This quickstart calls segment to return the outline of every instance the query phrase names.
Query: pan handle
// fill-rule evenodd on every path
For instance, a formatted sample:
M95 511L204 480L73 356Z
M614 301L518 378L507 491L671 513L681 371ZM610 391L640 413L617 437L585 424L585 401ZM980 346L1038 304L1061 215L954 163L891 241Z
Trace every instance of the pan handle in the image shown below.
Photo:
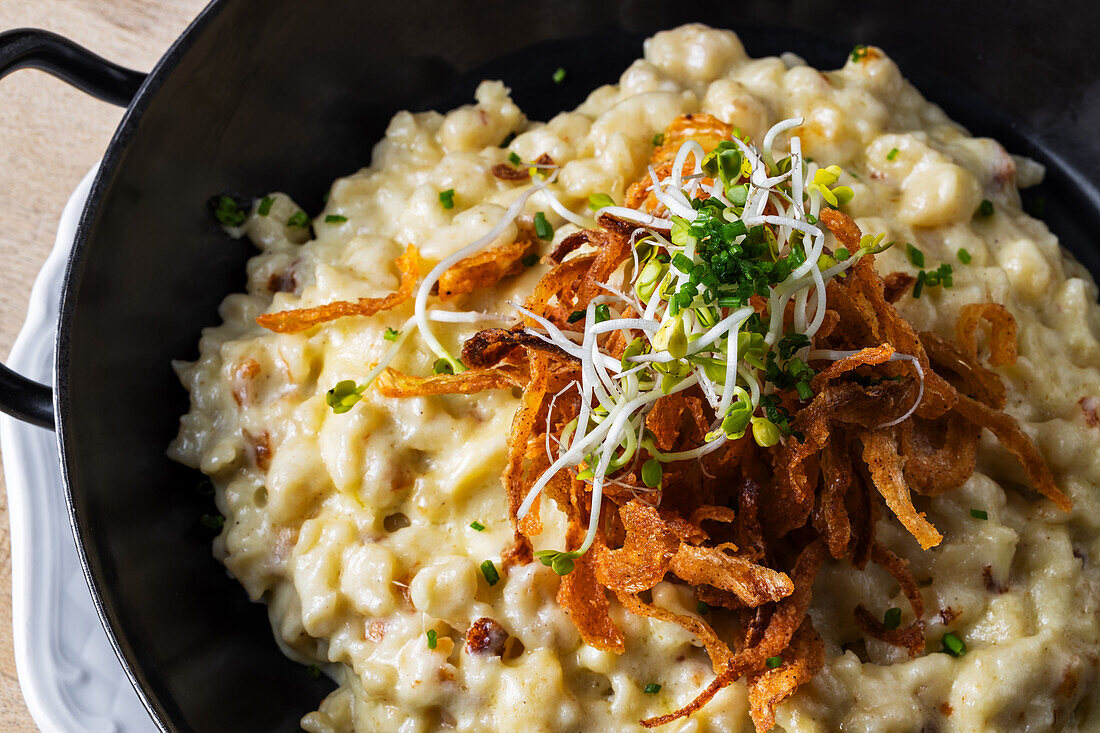
M128 106L145 80L145 75L119 66L56 34L36 29L18 29L0 33L0 78L18 69L33 68L42 70L104 101L120 106ZM55 427L52 388L22 377L0 363L0 410L20 420L49 429Z

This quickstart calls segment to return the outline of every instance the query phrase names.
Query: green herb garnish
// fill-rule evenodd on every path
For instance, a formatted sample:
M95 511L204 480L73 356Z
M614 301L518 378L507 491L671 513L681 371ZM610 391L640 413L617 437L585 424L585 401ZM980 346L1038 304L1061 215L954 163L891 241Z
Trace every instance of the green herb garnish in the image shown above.
M225 521L225 517L221 515L215 515L205 514L200 517L200 521L203 526L212 529L221 529L224 525Z
M906 252L908 258L913 265L919 268L923 268L925 265L925 258L923 252L907 242L906 245Z
M454 208L454 201L455 191L452 187L451 189L446 190L439 193L439 199L443 208L449 210Z
M539 239L548 240L552 239L554 230L542 211L535 213L534 220L535 232Z
M438 358L433 365L433 372L436 374L455 374L454 366L448 358Z
M522 161L521 157L515 152L510 152L508 158L510 164L517 167L521 165Z
M783 664L783 660L781 656L773 656L766 659L766 665L768 669L775 669L779 667Z
M563 83L566 77L566 70L562 67L560 67L553 73L552 78L555 84L559 84Z
M485 525L475 520L469 526L476 531L480 532L485 529Z
M257 213L261 216L266 216L269 214L275 199L269 195L265 195L261 200L257 208Z
M315 680L319 679L321 675L321 671L319 666L315 664L307 666L307 675L310 679Z
M895 630L900 626L901 616L902 613L900 608L894 607L886 610L884 617L884 627L888 630Z
M532 253L527 255L522 258L521 262L524 266L529 267L533 266L538 263L540 258L537 254Z
M980 204L977 210L978 214L984 217L990 217L994 212L994 205L989 199L983 199Z
M988 520L988 512L985 510L970 508L970 514L973 518L981 520Z
M700 599L697 603L697 611L700 615L704 615L708 614L710 610L710 605Z
M655 148L664 144L665 137L664 133L658 133L653 136L651 143Z
M892 148L886 156L887 160L891 161L895 160L900 151L898 148Z
M972 257L968 251L964 248L960 248L957 252L957 256L959 260L962 264L970 264L972 260Z
M662 689L662 685L654 683L648 683L643 690L644 694L656 694Z
M211 200L212 213L216 220L222 225L232 227L237 227L243 224L247 218L247 213L240 206L235 199L227 195L221 195Z
M868 55L869 47L864 44L859 44L854 47L850 54L850 58L852 62L859 62Z
M575 323L585 318L587 312L583 310L578 310L570 313L570 314L567 318L567 322L571 324Z
M480 566L483 575L490 587L494 586L499 582L500 578L499 572L494 564L491 560L485 560Z
M287 225L293 227L305 228L309 226L309 217L304 211L300 210L291 215L287 221Z
M437 648L437 633L434 629L430 629L426 632L427 642L427 647L429 650L433 650Z
M398 339L401 334L401 332L390 327L387 327L383 337L386 341L394 342Z
M325 216L324 223L343 223L347 221L347 217L342 215L334 214L330 214Z

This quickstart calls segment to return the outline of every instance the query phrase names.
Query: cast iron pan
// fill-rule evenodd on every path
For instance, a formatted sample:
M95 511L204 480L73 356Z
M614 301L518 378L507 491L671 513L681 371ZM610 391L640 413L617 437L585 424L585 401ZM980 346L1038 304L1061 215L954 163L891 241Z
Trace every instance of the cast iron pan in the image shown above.
M1046 3L943 3L932 11L908 0L855 3L839 0L722 3L590 2L586 0L507 2L217 0L195 21L148 77L118 68L52 35L30 30L0 34L0 74L25 66L43 68L110 102L130 105L95 181L69 265L58 335L54 394L3 369L0 388L2 409L41 426L57 426L72 521L93 595L118 652L154 718L165 731L295 731L301 714L314 709L332 685L283 658L273 642L264 607L252 603L210 554L211 534L196 519L213 510L196 474L168 461L164 451L189 403L169 368L170 359L195 357L200 328L218 323L217 304L229 293L242 290L249 244L226 240L203 206L212 194L228 190L251 196L282 189L314 212L331 181L369 162L371 148L396 110L446 109L470 100L479 78L502 78L531 118L540 120L578 104L595 85L616 80L651 32L695 20L736 29L752 56L794 50L816 66L835 69L855 43L884 46L921 90L974 132L1047 163L1048 181L1028 201L1046 200L1044 216L1068 248L1094 272L1100 272L1100 151L1093 135L1100 124L1100 60L1093 32L1100 26L1100 5L1085 1L1050 12ZM550 81L558 65L569 71L563 86Z

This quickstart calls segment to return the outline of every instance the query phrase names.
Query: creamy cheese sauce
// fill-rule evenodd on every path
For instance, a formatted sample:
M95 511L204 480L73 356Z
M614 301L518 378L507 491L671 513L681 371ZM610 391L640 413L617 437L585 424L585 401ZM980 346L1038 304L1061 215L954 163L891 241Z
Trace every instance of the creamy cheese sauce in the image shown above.
M225 523L213 551L254 600L267 603L276 640L292 659L321 665L341 686L301 722L307 731L643 731L636 721L686 704L713 677L706 656L681 627L612 610L628 647L621 656L587 647L554 600L559 578L541 563L512 569L491 587L478 567L508 546L512 535L500 480L516 396L506 389L465 396L387 399L370 390L348 414L332 414L324 393L342 379L360 380L390 345L383 332L403 327L413 304L367 318L344 318L299 334L271 334L254 323L258 314L387 294L399 283L392 261L412 242L428 267L489 231L527 184L496 180L489 171L512 151L529 161L546 152L563 168L550 191L583 218L588 194L604 192L621 202L625 187L645 173L654 135L681 113L708 112L759 139L783 118L805 117L798 131L806 156L842 167L856 198L844 208L865 231L912 243L925 253L928 269L952 263L954 285L902 298L897 307L918 328L951 336L960 306L989 300L1005 304L1019 323L1019 361L1000 371L1009 389L1008 410L1034 439L1076 509L1064 515L1032 492L1016 462L986 433L980 448L978 470L960 491L916 502L946 539L927 553L896 522L881 520L877 536L910 561L924 594L929 654L910 660L905 651L862 636L851 615L858 602L875 612L906 605L895 582L877 567L859 573L845 563L828 564L817 579L811 616L826 645L826 667L779 710L777 728L788 731L996 731L1089 730L1100 724L1097 697L1100 579L1100 426L1100 318L1096 285L1041 223L1021 212L1017 186L1037 180L1036 165L1012 158L996 141L972 137L921 96L878 49L829 73L812 69L795 56L749 59L735 33L691 25L656 34L617 84L597 88L580 107L543 123L528 122L499 81L480 84L475 104L446 113L396 114L374 152L371 166L336 182L313 230L286 224L299 207L279 193L266 216L254 211L241 229L262 251L248 263L248 292L229 296L221 306L222 325L204 330L197 362L175 364L192 404L169 454L212 477ZM510 299L521 300L545 269L538 264L494 289L431 306L503 314L497 323L433 325L452 354L478 328L514 322ZM751 730L745 686L735 683L693 716L665 727L680 732ZM508 637L501 656L464 650L465 630L482 617L496 620ZM392 366L413 374L430 374L435 357L413 336ZM653 601L681 613L696 612L690 589L661 582ZM538 548L563 546L564 522L548 505ZM557 242L574 230L536 193L525 212L545 211ZM897 246L877 259L882 272L917 272ZM969 651L959 659L936 651L947 630L964 639ZM439 193L454 188L454 208L443 208ZM992 216L975 215L983 198L994 204ZM511 130L519 133L508 149L498 147ZM973 258L966 266L956 258L961 247ZM511 224L499 241L517 236Z

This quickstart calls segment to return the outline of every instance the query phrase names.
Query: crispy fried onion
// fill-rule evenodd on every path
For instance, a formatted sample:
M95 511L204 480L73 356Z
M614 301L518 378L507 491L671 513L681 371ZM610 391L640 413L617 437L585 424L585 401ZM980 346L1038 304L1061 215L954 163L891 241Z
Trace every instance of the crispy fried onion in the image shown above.
M378 298L362 298L355 302L339 301L311 308L281 311L258 316L255 321L266 329L280 333L297 333L329 321L349 316L369 316L379 312L391 309L408 300L413 294L419 275L418 254L415 246L409 244L405 252L394 261L401 275L399 289L386 296Z
M636 615L677 625L693 633L708 653L716 676L690 703L673 712L641 721L650 728L685 717L705 705L718 691L742 678L748 683L751 716L758 732L773 726L777 707L822 668L824 647L807 614L814 579L827 556L863 570L870 561L890 572L909 602L913 619L905 628L889 629L861 605L855 611L855 622L867 635L920 654L924 647L924 605L906 561L876 540L875 525L883 515L899 522L925 549L940 543L942 535L914 505L913 494L935 496L958 488L973 474L981 429L988 429L1019 460L1035 489L1063 510L1071 507L1034 445L1014 419L1003 412L1007 394L999 376L978 360L977 331L981 320L990 323L989 364L1002 367L1015 361L1015 322L1004 307L986 303L961 309L955 341L916 331L891 304L910 283L899 275L884 281L867 254L827 286L827 309L806 358L815 370L812 399L802 401L793 390L777 390L778 405L792 414L792 435L765 449L748 437L728 441L697 460L669 460L666 455L700 448L716 420L700 387L661 397L650 406L634 459L608 472L591 551L573 559L556 597L586 643L607 652L624 653L627 641L611 616L613 602ZM639 224L603 214L595 227L567 236L546 260L551 265L526 300L523 322L512 330L486 329L466 341L462 354L468 373L417 378L387 369L378 380L381 393L390 396L429 395L514 387L524 390L512 425L503 480L516 542L504 552L506 566L533 560L531 539L544 531L538 501L520 522L516 512L535 481L545 472L581 410L579 360L531 333L545 323L578 336L569 314L586 309L595 297L631 290L627 278ZM579 472L584 465L554 475L543 491L542 512L552 502L566 517L566 550L580 546L593 510L591 486ZM458 264L440 287L443 297L496 283L528 249L529 233L517 243ZM733 130L709 115L687 115L674 121L650 161L659 178L669 174L679 145L690 138L709 150ZM737 640L724 640L700 614L676 612L639 597L663 582L685 585L715 614L736 615L744 632ZM842 245L856 252L861 236L858 226L841 211L826 208L818 217ZM629 187L625 205L654 212L657 206L649 175ZM643 485L641 463L665 453L659 490ZM618 359L630 340L622 331L596 337L598 347ZM561 560L541 558L559 570Z
M923 653L925 647L923 598L909 568L909 563L876 541L871 547L871 560L885 569L893 577L900 587L908 602L915 620L906 627L889 629L861 604L855 608L854 617L857 624L863 632L872 637L907 649L910 656L914 658Z
M484 249L454 264L440 276L437 286L440 300L446 301L463 294L467 294L492 287L503 278L513 276L524 270L523 258L536 252L537 240L528 227L520 226L518 236L514 241L498 244Z

